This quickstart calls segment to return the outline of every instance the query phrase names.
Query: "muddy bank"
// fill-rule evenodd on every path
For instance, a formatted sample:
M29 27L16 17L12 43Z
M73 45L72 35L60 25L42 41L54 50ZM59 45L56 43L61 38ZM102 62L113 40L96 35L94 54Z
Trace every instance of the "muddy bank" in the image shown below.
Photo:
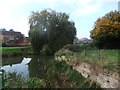
M28 55L33 55L33 53L31 52L21 52L23 53L19 52L21 53L12 53L2 54L2 58L11 57L21 56Z
M67 59L65 55L61 55L63 56L55 56L55 59L60 61L63 60L68 64L74 69L80 73L86 78L88 78L92 80L94 82L98 83L101 87L102 88L120 88L120 85L119 80L120 80L118 72L114 72L106 70L107 69L102 69L102 68L96 65L90 64L86 62L84 62L78 63L76 58L71 58L73 59L68 58Z

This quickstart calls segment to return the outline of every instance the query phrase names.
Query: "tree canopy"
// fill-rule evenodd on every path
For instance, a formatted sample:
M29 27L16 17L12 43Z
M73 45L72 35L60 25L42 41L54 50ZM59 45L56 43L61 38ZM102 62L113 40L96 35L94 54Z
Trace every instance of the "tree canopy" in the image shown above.
M54 10L48 9L50 10L44 10L40 12L33 12L29 19L30 28L29 33L29 35L33 49L35 52L39 53L42 48L46 45L50 48L50 51L51 49L53 53L54 52L58 50L64 46L64 45L68 44L72 44L73 42L73 40L76 34L76 30L74 22L70 21L69 19L69 15L65 13L53 11Z
M120 12L118 11L112 11L106 14L106 15L101 18L97 19L97 21L95 23L93 30L91 31L91 35L90 35L91 37L94 41L97 47L98 45L98 48L114 49L116 49L120 48Z

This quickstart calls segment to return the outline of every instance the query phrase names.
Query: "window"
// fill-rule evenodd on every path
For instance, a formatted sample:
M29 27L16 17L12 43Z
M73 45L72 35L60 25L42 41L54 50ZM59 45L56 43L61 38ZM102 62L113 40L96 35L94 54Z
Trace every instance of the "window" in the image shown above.
M9 36L10 41L11 40L14 40L14 36Z
M19 40L19 38L16 38L16 40Z

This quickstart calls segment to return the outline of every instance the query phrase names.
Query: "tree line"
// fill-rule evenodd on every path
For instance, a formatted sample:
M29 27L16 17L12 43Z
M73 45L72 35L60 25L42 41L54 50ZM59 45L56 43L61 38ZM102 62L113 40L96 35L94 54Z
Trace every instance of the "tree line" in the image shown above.
M57 51L63 47L64 46L68 44L73 44L73 41L76 35L76 31L75 24L74 22L69 20L69 15L65 13L60 12L56 12L56 11L50 9L46 9L39 12L32 12L32 14L29 18L30 29L29 32L29 36L33 50L34 52L38 54L39 53L45 53L45 52L49 53L53 53ZM119 49L120 47L120 12L118 11L111 11L101 18L97 19L94 25L93 31L92 29L90 32L90 36L93 40L94 44L99 48L114 49Z

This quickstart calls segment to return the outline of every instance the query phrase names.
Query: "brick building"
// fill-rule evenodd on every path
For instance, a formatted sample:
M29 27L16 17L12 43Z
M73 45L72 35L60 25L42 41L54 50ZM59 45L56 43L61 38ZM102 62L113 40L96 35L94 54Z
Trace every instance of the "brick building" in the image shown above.
M2 43L6 43L8 45L14 45L18 44L23 43L25 38L23 34L20 33L22 32L9 31L0 31L0 38L2 41Z

